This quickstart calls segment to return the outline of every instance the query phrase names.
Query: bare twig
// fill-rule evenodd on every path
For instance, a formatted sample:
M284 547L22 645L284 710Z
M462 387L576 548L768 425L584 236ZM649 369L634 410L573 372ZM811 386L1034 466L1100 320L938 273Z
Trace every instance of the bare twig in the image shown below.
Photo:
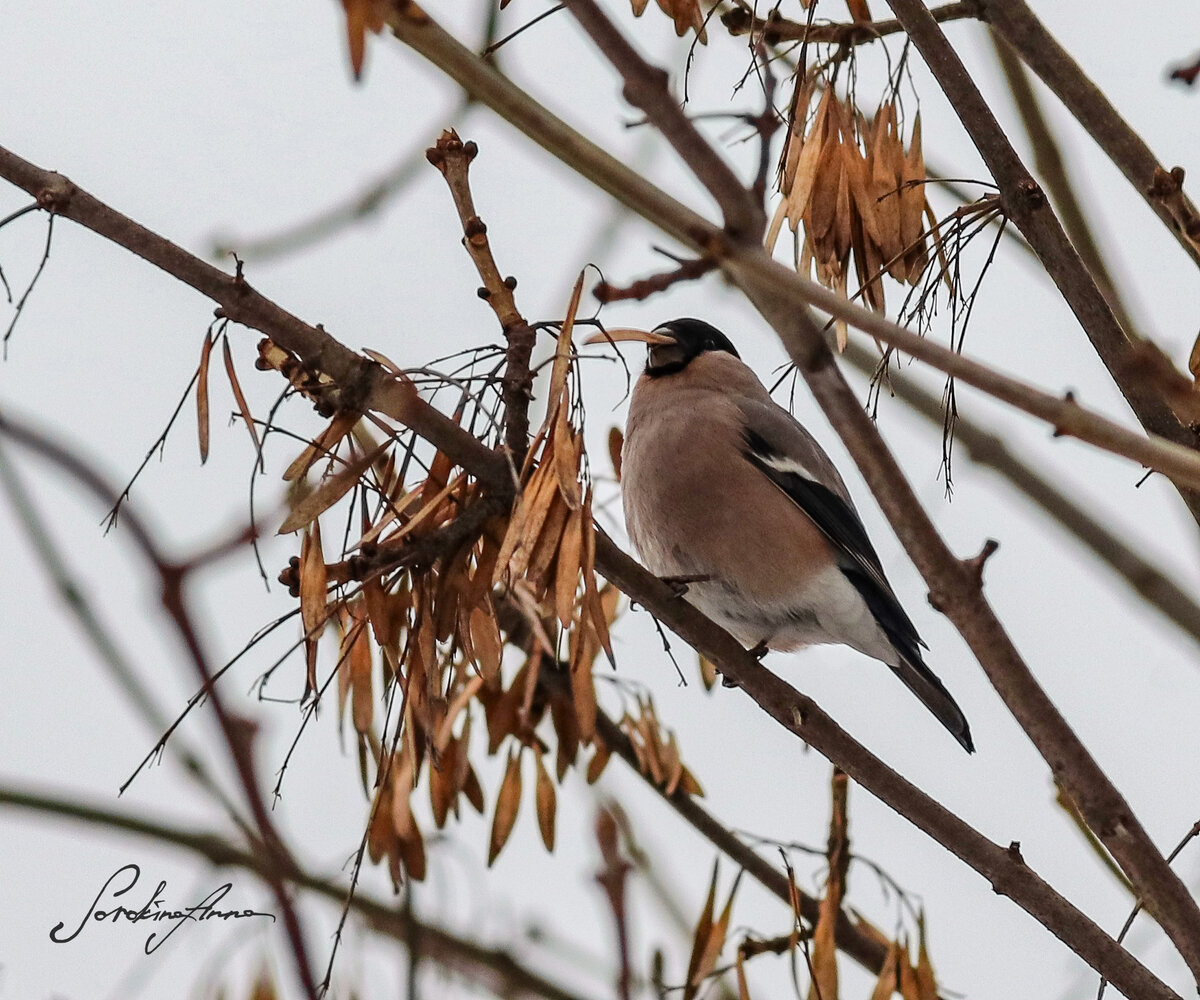
M442 133L435 145L426 151L427 158L443 174L459 214L464 234L463 243L474 262L483 284L478 293L494 310L508 344L503 386L506 444L514 465L518 469L522 466L528 444L529 426L528 412L533 383L530 361L536 335L517 308L513 294L517 283L514 277L502 277L492 252L485 225L476 212L469 184L469 166L479 150L473 141L463 143L452 129Z
M630 300L642 301L683 281L694 280L714 270L717 266L716 261L699 258L684 261L674 270L653 275L647 278L637 280L624 287L615 286L605 281L598 282L593 289L593 296L602 303Z
M771 10L766 17L755 17L748 7L737 6L723 13L720 19L730 33L735 36L750 33L760 34L767 46L782 42L831 43L847 48L868 43L904 31L901 22L895 19L835 24L808 24L790 20L780 15L777 8ZM979 17L979 0L963 0L931 8L930 13L939 23Z
M619 961L619 969L617 983L617 1000L630 1000L630 991L632 979L625 894L625 884L630 868L629 862L622 857L619 844L617 823L611 811L601 806L596 819L595 830L604 865L595 878L605 892L612 912L617 934Z

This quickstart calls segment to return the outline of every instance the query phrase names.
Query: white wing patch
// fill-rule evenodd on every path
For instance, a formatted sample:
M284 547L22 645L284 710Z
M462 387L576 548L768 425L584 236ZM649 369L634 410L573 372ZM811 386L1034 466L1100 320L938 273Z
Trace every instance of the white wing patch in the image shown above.
M820 483L818 477L809 469L794 458L776 454L763 454L756 452L755 456L761 464L777 472L784 474L794 474L812 482Z

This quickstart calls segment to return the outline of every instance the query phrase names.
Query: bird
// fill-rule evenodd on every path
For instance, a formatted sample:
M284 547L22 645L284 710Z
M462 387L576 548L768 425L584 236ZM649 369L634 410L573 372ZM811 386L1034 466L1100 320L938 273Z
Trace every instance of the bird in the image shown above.
M681 317L650 330L612 329L588 340L641 341L647 345L647 361L631 395L621 459L621 488L628 536L648 570L679 585L681 596L761 656L768 650L788 651L819 644L844 644L888 665L969 754L975 750L966 716L944 685L923 660L924 643L888 581L843 480L822 447L788 411L776 403L726 335L705 321Z

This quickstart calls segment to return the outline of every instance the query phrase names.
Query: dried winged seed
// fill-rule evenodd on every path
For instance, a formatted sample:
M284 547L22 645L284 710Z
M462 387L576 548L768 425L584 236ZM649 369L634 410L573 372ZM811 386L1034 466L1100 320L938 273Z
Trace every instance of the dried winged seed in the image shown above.
M705 689L711 691L715 684L718 672L716 666L703 655L698 654L700 676Z
M556 691L548 698L552 724L557 738L557 775L560 783L568 766L574 763L577 756L579 745L579 732L572 702L560 691Z
M865 235L879 244L883 239L877 218L868 165L857 143L851 140L842 144L841 149L850 194Z
M526 574L535 544L555 502L559 500L556 476L553 475L552 462L544 462L535 473L537 484L536 492L525 492L526 515L521 534L508 563L508 568L511 578L520 578Z
M688 795L696 797L703 797L704 793L703 789L699 782L685 765L682 770L681 778L679 784L680 789Z
M473 676L461 685L446 709L445 717L441 726L435 736L435 749L440 752L444 750L453 743L453 727L458 717L468 706L471 700L475 698L484 683L481 677ZM469 725L469 715L466 723Z
M672 796L678 788L683 774L683 766L674 732L670 732L666 744L663 749L662 757L666 779L664 790L666 795Z
M837 203L833 230L835 254L840 259L845 259L851 247L853 215L853 204L850 192L850 180L848 172L845 168L845 156L841 160L838 180Z
M899 991L904 1000L921 1000L920 989L915 970L911 964L909 959L907 942L903 942L901 946L901 954L898 961L899 971Z
M940 231L940 225L931 206L926 202L926 217L929 222L929 230L934 249L938 257L940 274L948 290L953 294L954 286L948 258Z
M779 202L773 215L764 240L764 247L768 254L773 254L784 220L788 215L788 202L786 198ZM618 471L618 482L620 477Z
M261 447L254 421L237 377L231 350L227 335L223 340L223 357L227 376L241 415L257 454Z
M897 976L900 959L899 943L891 942L886 953L877 983L871 995L870 1000L889 1000L898 988Z
M372 659L365 620L359 619L351 632L349 657L352 692L352 721L357 732L364 733L370 731L373 722Z
M553 782L544 764L543 755L539 750L535 754L537 775L536 780L536 809L540 833L547 851L553 852L555 841L556 794Z
M595 532L591 504L592 494L590 485L585 495L582 514L581 531L582 541L581 568L583 572L586 605L599 642L611 666L615 667L615 660L612 649L607 617L597 589L594 566L595 560Z
M624 435L620 427L614 426L608 430L607 442L610 460L614 471L615 478L620 482L622 473L622 456L624 444Z
M908 154L904 157L902 167L902 187L900 195L901 229L901 239L906 249L920 239L923 228L922 222L926 201L924 184L926 175L922 152L921 131L921 121L919 111L915 117L910 148Z
M919 1000L938 1000L938 992L935 976L928 951L925 930L924 918L923 913L918 922L919 932L918 962L915 970L918 988L917 995Z
M305 633L309 665L309 689L315 689L315 663L316 641L323 631L327 619L326 602L327 578L320 537L319 522L313 522L311 530L306 532L301 548L299 585L302 623Z
M403 838L414 826L410 799L414 782L414 765L412 755L406 744L404 749L395 755L392 762L392 822L397 835Z
M383 855L387 853L395 840L395 835L391 815L391 791L390 784L384 783L376 791L375 802L368 833L368 853L372 862L377 863Z
M819 915L811 946L810 961L812 980L808 1000L822 1000L826 997L838 997L838 977L834 931L839 910L837 894L828 892L821 902Z
M836 219L838 191L842 169L842 159L838 146L838 137L831 135L824 146L817 164L815 177L805 216L806 229L814 244L819 244L830 234Z
M424 881L426 874L426 857L423 838L418 826L414 822L409 831L399 838L399 852L405 869L410 879L417 882Z
M429 785L430 799L435 825L441 830L444 826L457 791L454 784L454 775L457 764L457 742L451 742L439 756L429 758Z
M484 691L480 694L484 704L486 725L488 732L488 755L494 754L506 737L516 733L518 726L518 713L524 686L524 680L527 673L527 663L520 668L508 689L492 697L484 698Z
M471 768L469 753L472 716L469 712L466 716L462 731L459 737L452 741L454 748L454 767L451 775L453 787L456 795L465 788Z
M789 204L789 215L794 226L803 214L809 202L817 175L817 166L823 150L828 143L829 108L833 99L832 88L826 88L819 103L809 130L797 157L795 170L785 193ZM802 114L802 110L798 108L797 115Z
M351 687L351 664L348 647L351 637L356 626L344 607L339 609L338 622L342 638L337 669L338 691L338 711L337 715L340 735L344 716L345 706Z
M568 421L566 407L560 407L556 421L553 455L560 491L564 500L571 509L577 509L581 503L581 493L579 477L583 446L582 436L573 429Z
M611 749L597 736L593 741L595 752L588 764L586 771L586 779L588 784L594 784L601 776L611 756Z
M293 481L303 476L317 459L331 453L360 418L358 414L353 412L343 412L336 415L332 420L300 453L287 468L282 477L284 481Z
M560 328L547 398L552 411L548 413L547 424L552 424L557 417L557 411L566 407L568 399L567 379L571 364L573 326L582 295L584 272L580 272L572 290L564 320Z
M626 714L620 722L620 727L629 739L632 750L633 749L639 771L645 774L649 774L649 765L646 748L636 721Z
M208 375L211 351L216 337L206 332L197 374L197 417L200 459L202 464L206 462L209 451L209 436L210 432L209 413Z
M532 548L526 573L528 578L536 584L540 591L549 591L556 581L549 572L563 542L563 537L570 510L560 494L554 494L551 501L551 508L536 542Z
M694 932L692 950L690 955L683 994L684 1000L693 1000L698 988L706 973L702 968L703 958L712 934L718 869L715 863L708 896Z
M510 749L505 774L498 793L488 852L488 867L492 865L504 846L513 828L519 810L522 784L520 764L521 754Z
M594 683L591 670L592 657L588 651L590 643L580 642L577 646L577 655L570 664L571 682L573 701L581 742L587 744L594 736L597 713L597 707ZM581 622L577 628L586 627Z
M641 16L648 4L649 0L632 0L632 8L634 16Z
M505 534L499 550L493 575L492 584L499 584L508 573L511 560L525 529L533 496L540 487L542 478L546 475L545 465L536 468L524 485L521 492L518 496L510 516Z
M470 588L463 598L462 603L468 608L473 608L479 605L492 588L492 580L498 557L504 524L503 520L497 520L499 530L496 535L489 529L485 530L480 542L475 561L475 568L472 574Z
M563 529L557 560L555 587L555 608L558 619L563 628L568 628L574 616L583 543L582 530L582 509L569 511L568 519Z
M467 775L461 791L478 814L483 814L485 807L483 791L473 766L468 765Z
M732 887L725 906L717 919L712 925L700 962L701 973L697 985L715 970L717 962L726 940L731 919L732 906L741 878L740 873ZM836 997L835 993L826 996Z
M502 641L489 596L484 602L470 612L470 624L471 642L476 659L474 661L487 685L493 689L499 686L502 655Z
M278 530L277 534L287 534L305 526L338 501L357 484L361 476L371 464L392 442L386 441L373 451L356 459L334 474L323 479L318 487L298 502Z

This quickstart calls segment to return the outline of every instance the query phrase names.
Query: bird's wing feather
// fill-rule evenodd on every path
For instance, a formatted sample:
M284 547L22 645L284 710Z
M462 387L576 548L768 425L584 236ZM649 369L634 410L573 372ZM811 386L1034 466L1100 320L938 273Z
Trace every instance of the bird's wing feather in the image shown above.
M877 621L900 651L918 654L922 641L887 580L878 557L839 475L819 445L786 411L772 403L767 405L757 403L742 407L746 419L743 455L815 523L834 547L840 568L866 601Z

